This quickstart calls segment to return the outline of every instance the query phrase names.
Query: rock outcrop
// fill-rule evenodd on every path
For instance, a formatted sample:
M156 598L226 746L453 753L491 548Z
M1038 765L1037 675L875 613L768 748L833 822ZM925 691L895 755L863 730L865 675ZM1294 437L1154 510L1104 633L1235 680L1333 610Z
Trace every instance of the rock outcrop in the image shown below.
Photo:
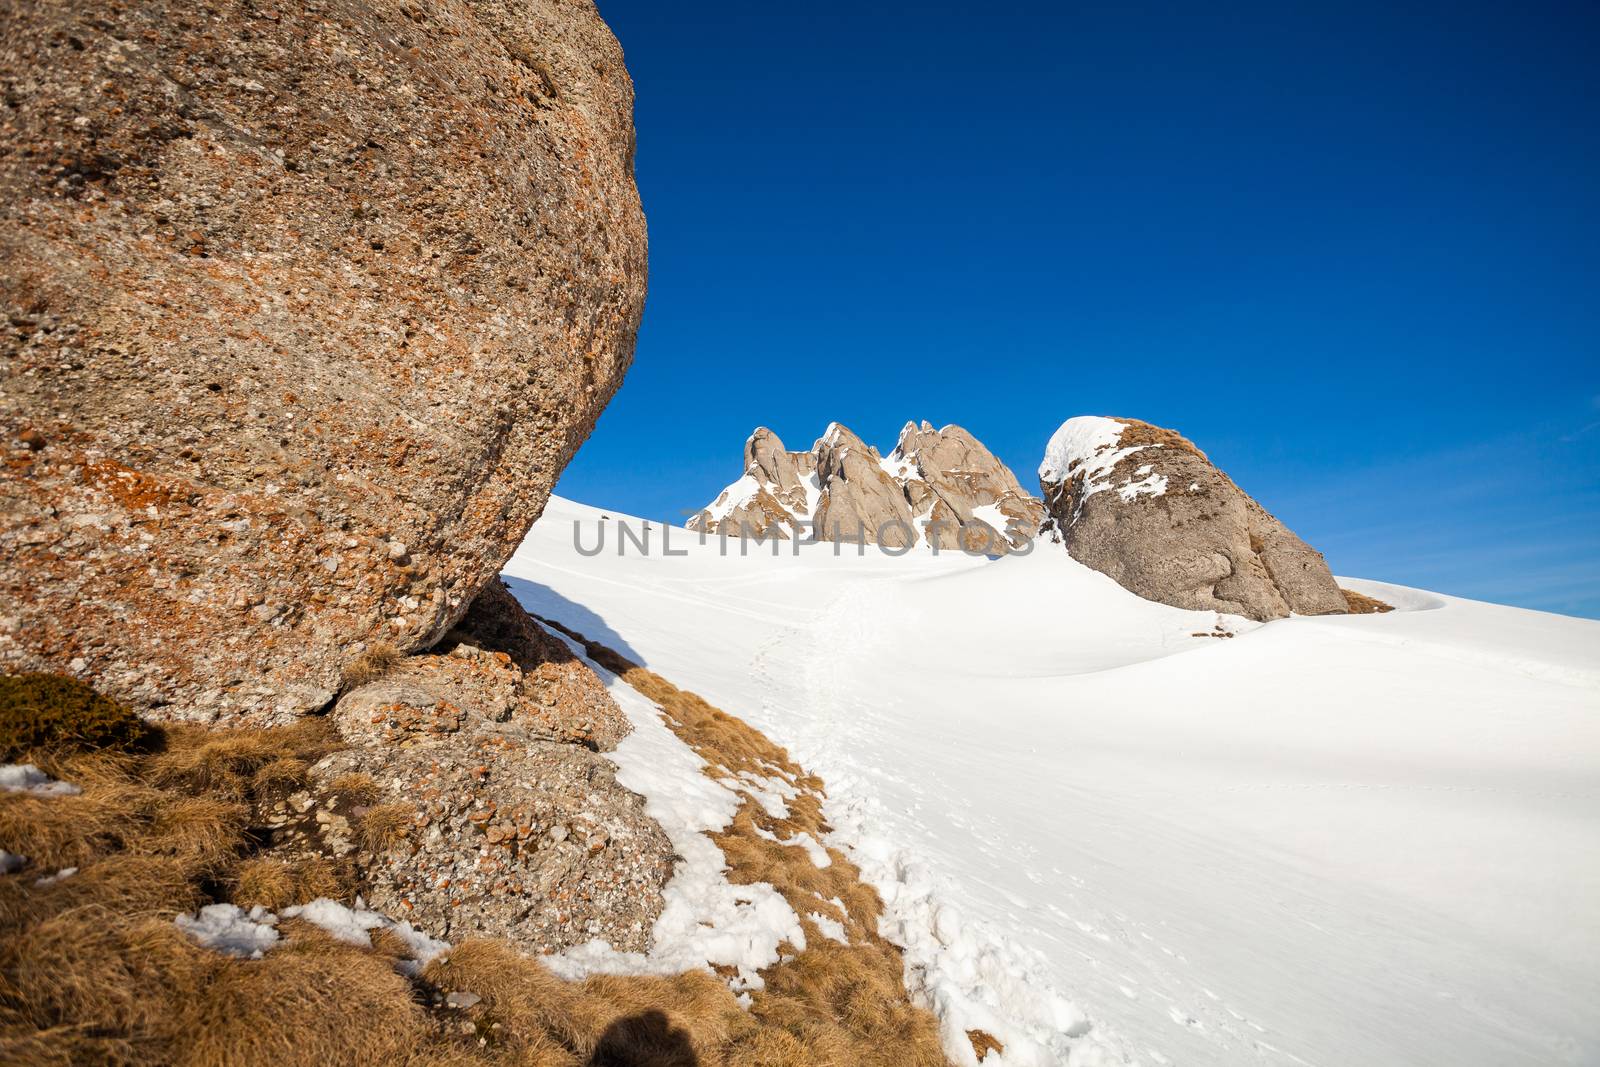
M287 799L266 819L270 852L290 859L317 853L354 867L361 893L371 906L450 941L479 936L504 938L531 952L561 951L599 937L622 951L645 951L674 864L671 842L644 810L644 800L616 782L616 766L605 755L628 732L628 722L593 672L561 642L528 617L508 592L495 581L433 653L405 657L382 676L341 696L329 717L344 745L311 768L312 787ZM371 795L349 797L351 780L366 782Z
M1182 608L1233 613L1262 621L1297 614L1333 614L1350 610L1322 557L1239 488L1192 443L1175 432L1135 420L1087 416L1068 420L1052 437L1038 475L1050 516L1049 529L1076 560L1103 572L1137 595Z
M104 6L44 0L5 6L0 52L7 132L0 140L0 298L6 309L0 328L0 668L72 672L141 709L172 718L277 721L329 703L349 662L376 641L422 649L446 633L519 542L628 365L644 296L647 242L633 177L632 90L619 47L588 0L332 0L315 6L147 0Z
M825 541L880 544L893 550L922 545L996 555L1029 547L1044 515L1043 503L1024 492L1013 473L962 427L951 425L936 430L928 423L907 422L893 451L886 458L839 423L831 424L808 452L787 452L776 434L762 426L745 443L745 473L686 524L693 530L787 540L794 536Z

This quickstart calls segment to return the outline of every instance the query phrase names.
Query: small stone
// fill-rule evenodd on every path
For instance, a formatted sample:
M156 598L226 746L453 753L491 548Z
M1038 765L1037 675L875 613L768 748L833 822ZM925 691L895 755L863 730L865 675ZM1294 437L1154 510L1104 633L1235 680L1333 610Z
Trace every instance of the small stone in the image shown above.
M450 1008L460 1010L466 1009L474 1006L480 1002L482 998L477 994L465 991L453 991L446 996L445 1003Z
M387 549L388 558L397 561L404 559L408 554L408 546L403 542L396 540L392 540L388 542Z

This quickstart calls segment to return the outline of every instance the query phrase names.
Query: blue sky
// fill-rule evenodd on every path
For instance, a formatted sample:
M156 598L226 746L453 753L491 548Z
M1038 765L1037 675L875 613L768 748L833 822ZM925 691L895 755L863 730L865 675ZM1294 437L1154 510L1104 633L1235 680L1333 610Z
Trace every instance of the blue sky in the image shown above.
M651 240L650 294L632 371L556 490L582 501L658 518L703 505L739 473L744 436L761 423L800 449L836 419L886 449L906 419L963 424L1032 485L1042 447L1057 424L1078 413L1132 416L1179 429L1343 572L1543 609L1600 617L1600 70L1600 7L1591 4L1437 5L1432 12L1350 4L694 4L601 0L600 9L622 42L637 90L638 174Z

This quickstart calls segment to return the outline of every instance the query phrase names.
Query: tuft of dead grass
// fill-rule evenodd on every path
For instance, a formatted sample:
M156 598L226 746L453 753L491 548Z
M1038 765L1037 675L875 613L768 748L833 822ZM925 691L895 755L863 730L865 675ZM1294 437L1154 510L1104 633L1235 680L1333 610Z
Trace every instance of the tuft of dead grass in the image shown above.
M378 783L369 775L362 772L348 772L335 777L329 785L329 790L355 805L371 805L382 795Z
M399 664L403 657L395 646L386 642L375 642L346 665L343 672L344 689L354 689L366 685L383 677Z
M252 790L257 798L283 798L307 784L309 777L309 766L305 760L291 757L279 757L256 770L252 776Z
M152 757L144 774L155 787L189 793L211 793L242 801L250 796L256 773L279 761L312 762L331 750L334 744L328 725L320 719L305 719L291 726L267 730L244 728L216 730L201 726L185 725L168 727L166 749Z
M1125 448L1140 446L1159 446L1189 453L1209 463L1209 459L1194 443L1175 431L1157 426L1140 420L1119 418L1122 428L1118 440L1118 447Z
M285 943L257 961L225 961L205 974L203 988L182 990L176 1017L169 1024L174 1032L186 1035L174 1062L177 1067L227 1067L238 1064L306 1065L369 1064L405 1059L411 1049L426 1040L426 1019L407 979L395 972L393 961L371 951L337 942L313 927L299 923Z
M396 847L407 839L415 824L416 811L410 804L398 802L371 807L360 819L359 832L363 846L370 852L383 852Z
M1341 587L1340 591L1343 593L1349 607L1349 612L1353 614L1386 613L1394 610L1393 606L1376 598L1371 597L1356 591Z
M503 942L479 940L465 942L424 970L423 979L441 990L469 990L483 998L479 1009L482 1021L499 1028L504 1041L534 1055L535 1062L605 1064L732 1064L723 1051L757 1027L723 982L707 972L693 971L671 976L597 976L580 983L562 981L537 960L522 956Z
M981 1029L968 1029L966 1033L967 1038L973 1049L975 1055L980 1063L987 1059L989 1052L1003 1053L1005 1047L995 1036Z
M58 750L103 749L142 750L153 738L156 731L131 710L100 694L74 677L40 673L0 675L0 761L9 761L23 753L42 748Z
M304 904L321 897L340 899L354 895L354 881L323 856L312 856L290 860L275 856L256 856L242 860L231 869L228 876L232 902L246 908L259 905L275 911L294 905Z

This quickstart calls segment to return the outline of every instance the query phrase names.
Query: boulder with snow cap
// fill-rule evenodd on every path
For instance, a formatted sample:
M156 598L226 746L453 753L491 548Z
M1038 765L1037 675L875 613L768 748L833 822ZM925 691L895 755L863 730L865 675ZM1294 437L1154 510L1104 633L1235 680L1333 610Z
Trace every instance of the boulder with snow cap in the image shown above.
M1068 420L1053 434L1039 473L1053 537L1063 542L1073 558L1104 573L1141 597L1183 608L1239 614L1256 620L1344 612L1349 609L1322 556L1266 511L1182 435L1138 420L1085 416Z

